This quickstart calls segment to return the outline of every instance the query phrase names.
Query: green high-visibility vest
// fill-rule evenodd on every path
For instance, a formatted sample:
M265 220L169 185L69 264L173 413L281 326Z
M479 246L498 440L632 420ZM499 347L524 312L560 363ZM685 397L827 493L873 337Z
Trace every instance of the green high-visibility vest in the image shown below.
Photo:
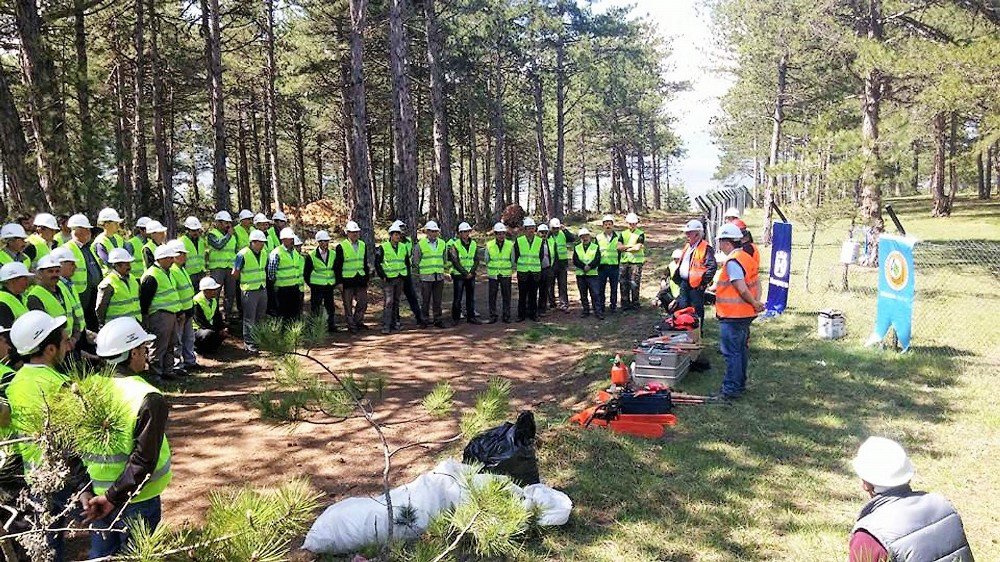
M222 249L217 249L209 245L208 250L208 268L212 270L221 269L231 269L237 252L237 242L235 236L230 236L229 240L225 244ZM209 234L217 239L221 239L225 236L218 228L213 228Z
M195 292L190 276L186 269L179 267L176 263L171 266L169 273L172 281L177 293L177 297L179 304L179 311L185 311L190 310L193 306L193 300Z
M6 250L0 250L0 266L2 266L15 261L14 257ZM26 255L22 254L22 257L18 261L24 264L26 268L30 269L31 265L31 259Z
M545 240L547 247L548 245L549 263L549 267L554 266L556 248L556 244L555 240L551 237L546 237Z
M266 256L262 251L259 258L250 248L245 248L238 253L243 257L243 266L240 270L240 288L244 291L250 291L263 288L265 284L265 274Z
M158 265L153 265L147 269L142 278L144 280L151 275L157 281L157 290L151 303L149 309L149 314L161 311L175 313L182 310L177 291L169 274Z
M274 286L277 287L290 287L297 286L301 288L304 283L303 276L303 257L298 251L293 248L290 250L282 246L271 251L271 256L278 256L278 266Z
M150 237L143 246L144 250L148 250L152 261L146 264L146 255L143 251L142 257L145 269L144 270L155 265L155 250L160 246Z
M130 274L136 278L140 278L145 269L144 262L143 248L145 243L143 239L138 236L134 236L126 242L131 246L131 253L133 260L130 265Z
M404 277L408 275L408 270L406 264L407 248L403 243L399 242L394 250L391 242L382 242L383 258L382 269L388 279L392 279L398 277Z
M599 245L592 242L585 248L582 242L574 247L574 254L586 265L589 265L597 256L599 249ZM596 266L585 272L584 269L576 268L575 272L577 276L598 276L598 271Z
M344 258L342 270L341 274L344 279L350 279L356 277L361 277L365 275L364 264L364 260L366 252L365 242L361 240L357 241L358 247L356 251L350 240L345 239L340 244Z
M613 231L610 237L603 233L597 234L597 241L601 254L601 265L618 265L619 261L619 253L617 247L619 239L618 234Z
M310 253L308 257L311 262L313 267L309 281L312 286L334 286L336 281L333 269L334 253L331 249L327 251L327 262L324 262L319 255L319 248Z
M82 331L85 326L85 321L83 313L83 308L78 294L75 292L73 284L68 280L64 278L60 278L60 283L62 288L65 289L65 293L72 301L71 305L74 322L74 326L79 327Z
M24 296L23 295L19 296L13 294L6 290L0 289L0 301L12 311L15 320L27 312Z
M81 294L87 290L88 275L86 262L81 249L75 241L71 240L62 246L72 251L76 265L76 269L71 278L74 290L77 294Z
M115 271L106 276L102 283L114 290L105 314L105 322L122 317L131 317L137 320L141 320L141 312L139 300L139 285L137 280L129 274L125 280Z
M194 304L200 308L203 312L205 317L209 324L207 326L200 323L195 315L194 322L196 329L212 329L215 315L218 309L218 298L209 299L206 297L204 292L199 292L193 299Z
M563 260L568 260L569 256L567 245L567 238L564 230L560 229L554 236L550 236L550 239L554 240L555 246L555 255L554 259Z
M487 242L486 247L489 256L489 260L487 264L487 274L491 277L511 277L513 268L511 261L511 254L513 253L514 243L505 239L502 246L498 245L495 239Z
M5 384L13 378L14 371L2 360L0 360L0 379ZM11 424L0 425L0 439L5 440L9 439L14 435L14 430ZM0 448L0 452L7 452L9 446Z
M124 247L124 238L118 234L108 236L105 232L101 232L94 239L90 247L92 253L103 274L107 274L110 270L110 265L100 258L95 249L99 246L104 248L109 256L112 249Z
M467 250L460 239L455 239L452 245L455 249L459 259L459 262L467 271L471 271L475 261L476 253L478 249L477 244L475 240L470 240L469 248Z
M24 365L19 369L6 390L7 399L11 408L11 425L15 435L24 436L35 435L40 429L39 422L45 419L45 412L48 404L69 380L65 375L48 366L38 365ZM42 455L41 449L35 440L16 444L24 462L24 470L26 475L40 463Z
M207 245L206 240L200 236L195 241L186 234L180 237L187 251L187 257L185 263L184 268L190 275L194 275L205 272ZM228 266L231 267L232 263Z
M542 244L542 238L536 235L531 243L529 243L526 236L523 235L517 238L518 253L519 253L516 266L518 272L530 273L531 272L541 272L541 267L540 255Z
M26 241L35 248L35 260L36 262L46 255L47 255L52 251L50 246L39 234L35 233L28 237Z
M67 291L61 284L57 282L58 297L42 285L34 285L27 292L24 301L27 302L27 298L32 296L38 299L42 304L46 313L53 317L64 316L68 319L65 328L68 334L72 334L74 329L73 305L73 301L67 297Z
M140 408L148 394L160 394L159 390L146 382L139 376L108 378L108 384L112 386L116 399L120 401L127 412L127 421L121 429L125 438L111 440L119 447L98 451L81 451L81 457L93 482L94 493L98 495L105 493L118 479L124 472L133 447L135 426ZM165 434L159 448L157 460L153 471L137 493L131 498L130 503L137 503L157 497L164 491L172 479L171 462L171 450Z
M246 228L241 224L238 224L233 227L234 236L236 239L237 247L237 251L249 247L249 235L254 229L254 227Z
M645 253L644 249L637 252L623 252L621 258L621 264L631 263L640 264L645 262ZM621 233L623 242L623 244L627 246L638 243L639 239L644 233L640 228L633 231L626 230Z
M276 229L272 225L267 231L267 243L268 253L281 246L281 242Z
M421 251L420 263L418 265L418 275L425 275L444 274L445 270L445 262L444 257L448 244L443 240L439 238L435 248L430 247L428 239L424 238L419 241L418 245Z

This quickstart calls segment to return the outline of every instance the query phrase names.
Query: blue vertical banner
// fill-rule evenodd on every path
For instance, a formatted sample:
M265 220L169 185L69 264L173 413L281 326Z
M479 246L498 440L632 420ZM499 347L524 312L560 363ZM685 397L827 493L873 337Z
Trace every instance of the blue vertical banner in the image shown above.
M781 314L786 309L791 271L792 224L785 222L775 222L772 226L772 244L769 282L764 314L765 317L773 317Z
M893 328L904 351L909 348L912 328L912 315L915 291L915 273L913 250L917 240L911 237L907 237L881 234L878 249L879 257L877 313L873 331L868 341L869 346L882 341L888 333L889 327Z

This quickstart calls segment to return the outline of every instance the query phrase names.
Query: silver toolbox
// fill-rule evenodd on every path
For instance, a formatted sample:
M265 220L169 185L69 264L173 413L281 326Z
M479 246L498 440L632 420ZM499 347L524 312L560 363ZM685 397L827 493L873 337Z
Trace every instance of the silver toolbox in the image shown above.
M653 382L658 382L664 385L672 387L681 381L688 372L690 364L689 356L671 351L659 350L653 350L648 353L637 352L632 367L632 374L635 384L639 386Z

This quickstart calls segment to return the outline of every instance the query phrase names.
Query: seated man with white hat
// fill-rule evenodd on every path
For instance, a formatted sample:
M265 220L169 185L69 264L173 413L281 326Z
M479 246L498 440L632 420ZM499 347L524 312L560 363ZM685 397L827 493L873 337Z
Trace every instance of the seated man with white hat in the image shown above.
M199 292L194 298L194 344L196 352L200 355L211 355L218 351L228 334L222 314L219 310L218 296L221 288L220 284L210 277L204 277L199 284Z

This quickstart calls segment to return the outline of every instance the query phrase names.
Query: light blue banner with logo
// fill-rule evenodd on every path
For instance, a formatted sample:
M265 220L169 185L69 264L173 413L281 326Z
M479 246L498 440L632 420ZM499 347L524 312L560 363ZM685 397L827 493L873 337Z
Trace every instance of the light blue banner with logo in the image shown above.
M791 264L792 224L784 222L775 222L772 226L772 241L771 260L767 299L763 316L772 317L783 313L787 306L788 295L791 270Z
M915 269L913 255L913 249L918 240L909 237L881 234L879 241L879 287L875 325L867 343L874 344L883 340L891 327L896 333L899 343L905 352L910 346L912 327L912 316L915 291Z

